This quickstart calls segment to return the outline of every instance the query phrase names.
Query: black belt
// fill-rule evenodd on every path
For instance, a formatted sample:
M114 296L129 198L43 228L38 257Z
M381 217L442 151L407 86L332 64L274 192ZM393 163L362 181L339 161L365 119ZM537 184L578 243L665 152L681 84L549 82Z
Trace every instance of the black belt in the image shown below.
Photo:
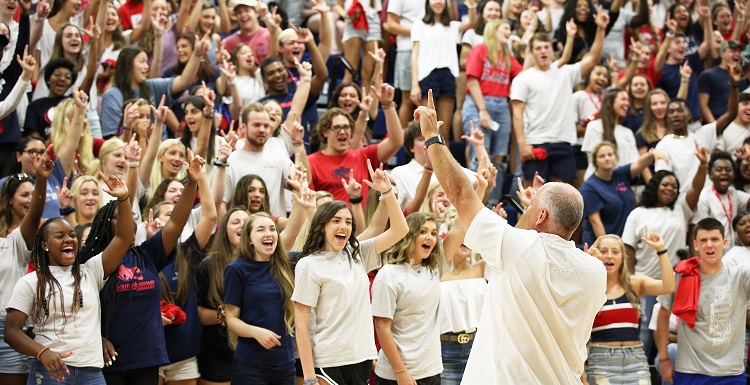
M446 333L440 335L440 340L447 342L456 342L460 344L466 344L474 339L476 332L470 333Z

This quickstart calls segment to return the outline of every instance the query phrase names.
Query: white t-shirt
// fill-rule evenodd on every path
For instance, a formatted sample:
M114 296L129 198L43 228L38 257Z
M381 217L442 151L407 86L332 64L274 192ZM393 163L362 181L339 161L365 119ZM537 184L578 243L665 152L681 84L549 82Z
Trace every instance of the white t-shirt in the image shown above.
M443 370L441 357L440 336L438 317L438 306L440 299L440 278L438 272L425 266L416 267L405 263L396 265L390 264L383 266L372 283L372 316L377 317L388 318L392 320L391 330L404 366L415 379L421 379L440 374ZM381 348L378 355L378 364L375 369L375 374L379 377L395 381L397 377L391 364Z
M625 32L626 28L629 28L631 20L637 14L622 7L620 10L619 16L610 30L605 37L602 57L609 58L611 53L614 53L616 58L622 67L627 66L627 62L624 60L625 42Z
M487 287L487 281L483 278L475 278L473 279L465 279L445 281L440 283L440 304L438 314L440 325L440 333L460 333L465 332L470 333L476 331L480 321L482 308Z
M655 171L666 170L674 172L680 184L680 194L686 193L689 189L692 183L693 178L698 170L700 162L695 155L695 141L702 142L695 135L688 133L686 137L680 138L674 135L667 135L656 144L656 149L667 154L669 158L669 163L659 160L655 164Z
M409 28L418 20L421 20L424 16L425 8L423 3L419 1L407 0L389 0L387 11L399 17L401 26ZM396 35L397 51L411 51L413 46L412 40L410 35L403 36L401 35Z
M26 274L27 269L31 256L31 250L27 249L25 241L19 227L11 232L8 236L0 239L0 253L3 257L0 260L0 320L5 320L7 315L6 308L10 298L13 288L18 280Z
M639 159L639 155L633 133L631 129L618 124L615 126L614 135L616 140L618 161L618 166L621 166L633 163ZM586 132L584 136L581 149L589 155L589 160L588 167L585 174L585 180L593 174L595 170L593 160L591 159L593 148L602 141L603 129L601 119L592 121L587 125Z
M229 167L227 167L226 176L226 185L223 200L224 203L229 203L239 180L245 175L254 174L260 176L265 182L270 201L269 205L272 215L286 218L283 189L285 178L289 176L288 166L292 163L285 153L281 154L270 153L266 151L260 152L251 152L243 149L234 151L228 158Z
M466 31L465 31L461 39L461 43L469 45L471 47L484 43L484 39L483 35L477 34L474 28L472 28Z
M721 136L717 136L716 129L716 122L711 123L703 126L696 132L696 135L701 138L701 142L707 147L710 153L717 151L725 151L730 153L734 150L742 147L744 141L750 134L750 127L740 125L733 121L725 129Z
M67 365L78 367L89 367L102 368L104 364L102 352L101 331L101 317L99 293L106 281L103 268L101 253L80 266L82 276L80 284L83 305L73 317L72 309L74 293L74 279L71 266L66 267L50 266L49 269L62 288L62 296L64 300L60 302L60 294L55 290L55 297L49 304L49 316L46 322L38 324L33 322L32 317L37 288L37 273L30 273L22 277L16 284L7 307L21 311L27 315L34 329L35 336L34 340L56 352L75 352L62 361ZM66 323L63 317L61 302L65 305L65 314L69 317ZM48 284L47 291L52 290Z
M456 48L461 39L459 30L460 22L456 21L451 21L448 27L438 23L431 25L426 25L420 19L413 24L411 31L411 38L413 42L419 42L418 69L418 81L425 79L434 69L444 68L448 68L455 78L459 76L458 54Z
M417 187L424 171L424 167L418 163L414 158L409 163L395 168L390 172L397 188L399 204L404 210L415 195ZM461 167L473 186L477 181L475 172ZM431 178L431 183L438 180L434 173Z
M602 94L590 94L585 90L581 90L576 92L572 95L576 126L582 126L585 120L591 121L595 120L594 114L599 112L602 102ZM576 144L581 145L583 144L583 137L578 137Z
M736 190L734 186L730 186L726 194L719 194L718 198L711 186L703 189L700 195L699 202L692 220L692 224L696 224L701 220L705 218L713 218L718 220L725 228L725 237L730 245L734 244L735 239L731 221L736 217L738 213L745 211L747 207L747 203L750 198L750 194L743 191Z
M571 98L573 86L582 81L580 63L564 66L559 68L553 63L548 71L541 71L535 68L531 68L520 73L511 84L510 99L525 102L524 117L527 123L525 129L525 138L528 145L563 142L575 145L577 139L573 104Z
M266 96L266 93L260 69L259 69L251 76L236 76L234 81L241 95L243 102L243 106L246 106L261 99ZM229 104L233 103L233 96L225 96L223 99L224 103Z
M721 262L728 266L750 265L750 248L747 246L739 246L737 245L730 248L724 255Z
M636 261L635 268L635 274L648 276L655 279L662 279L661 274L659 258L656 254L656 250L644 243L641 238L646 236L646 225L650 232L658 232L663 237L672 266L676 265L680 261L676 251L686 248L688 225L693 212L688 205L684 193L676 201L673 210L666 206L660 207L636 207L627 218L622 235L623 243L634 248Z
M564 13L564 8L557 8L555 9L550 9L550 12L552 20L552 29L549 33L550 38L554 37L554 33L558 30L560 22ZM537 12L536 15L538 17L541 26L546 26L547 15L544 9Z
M313 308L314 325L310 333L315 368L323 368L341 366L358 363L378 358L374 340L374 329L370 304L370 284L367 273L380 267L381 261L375 250L375 238L360 241L360 260L355 262L350 260L344 252L318 252L301 258L295 268L295 287L291 300Z
M502 218L486 208L479 212L469 227L464 244L481 255L492 270L479 326L463 379L462 384L579 384L587 354L586 349L595 316L606 300L606 273L603 263L576 248L572 241L567 241L555 235L513 228Z

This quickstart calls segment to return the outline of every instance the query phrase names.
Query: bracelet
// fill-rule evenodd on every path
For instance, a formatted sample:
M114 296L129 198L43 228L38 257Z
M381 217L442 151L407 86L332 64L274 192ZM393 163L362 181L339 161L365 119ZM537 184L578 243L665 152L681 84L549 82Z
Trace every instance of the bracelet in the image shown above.
M432 169L425 167L424 170L425 173L429 174L433 174L435 172Z
M707 162L705 163L701 163L699 164L699 168L707 168Z
M674 38L675 36L676 35L672 32L670 31L665 34L666 39L667 38Z
M303 381L303 385L310 385L318 383L318 379L316 378L312 378L314 379L307 379Z
M669 361L669 357L660 357L658 361L661 362Z
M311 82L312 77L301 77L299 80L299 81L306 82Z
M75 212L76 210L74 207L70 206L68 207L62 208L62 206L59 210L60 215L64 217L65 216L69 215Z
M128 165L129 168L135 168L139 167L139 162L137 161L132 161L134 162L129 162Z
M37 360L41 361L41 355L46 351L50 349L49 346L45 346L39 351L36 357L37 357Z
M235 80L230 80L226 82L228 83L227 84L231 86L234 85L235 85Z
M394 374L396 374L407 371L407 370L408 369L404 368L396 371L394 371Z
M127 201L129 198L129 193L127 197L126 195L126 198L122 200L118 199L117 200L117 201L122 203L123 202Z
M350 196L349 201L350 203L354 204L358 204L362 202L363 201L363 197L362 196L358 196L360 197L352 198Z
M397 107L396 106L396 102L395 101L391 101L386 103L381 104L381 108L384 110Z
M663 250L658 251L655 253L659 256L660 256L667 253L668 251L667 249L663 249Z
M299 146L304 144L304 141L299 141L301 142L292 142L293 146Z
M227 167L229 166L228 162L222 162L217 159L212 163L216 166L221 167Z
M732 89L737 89L739 87L739 83L732 84L734 83L729 82L729 88Z
M470 6L466 5L466 6L469 10L474 9L478 8L477 7L477 4L473 5L475 6Z
M204 113L204 119L212 119L215 117L212 115L205 115Z
M690 82L690 78L688 77L682 77L681 80L682 83L688 83Z
M382 201L383 198L391 193L392 193L393 189L394 188L390 188L389 190L384 193L381 193L380 197Z

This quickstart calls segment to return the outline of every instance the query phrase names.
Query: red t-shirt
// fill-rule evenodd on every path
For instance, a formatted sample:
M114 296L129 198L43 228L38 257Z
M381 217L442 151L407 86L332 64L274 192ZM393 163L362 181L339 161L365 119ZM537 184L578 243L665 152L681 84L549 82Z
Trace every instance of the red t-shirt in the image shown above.
M118 10L120 20L123 30L128 30L132 29L140 24L141 20L141 15L143 12L143 2L136 0L130 0L123 4L122 4Z
M483 95L493 97L509 97L511 80L520 73L523 69L522 65L511 55L510 69L498 51L498 56L499 60L497 65L493 66L489 60L487 48L485 44L477 44L471 51L467 59L466 66L466 76L478 79ZM466 91L467 95L471 94L467 86Z
M655 86L658 82L661 76L661 72L657 72L654 67L655 57L654 59L653 55L649 62L649 64L646 70L637 69L635 74L646 76L649 80L653 89ZM621 79L625 74L627 70L623 70L618 73L618 79Z
M269 51L270 34L267 28L261 27L254 33L249 35L243 35L239 31L227 37L223 40L226 50L230 52L239 44L243 43L251 47L253 51L256 63L260 64L268 57Z
M346 154L336 156L326 155L319 151L312 154L308 157L310 165L312 181L310 183L310 188L317 191L327 191L333 195L334 199L343 201L348 203L349 196L344 189L341 179L348 179L350 170L353 170L355 179L362 184L362 196L367 197L369 188L366 184L361 182L364 178L369 180L369 172L367 166L367 160L369 158L374 168L379 164L377 153L378 145L370 145L356 150L349 150Z
M93 155L98 158L100 150L103 144L106 140L105 140L101 138L93 138L93 146L92 144L93 150ZM50 159L54 161L57 158L54 150L56 149L52 148L49 153ZM51 142L49 140L47 143L47 147L51 146ZM78 158L78 154L76 150L76 158Z

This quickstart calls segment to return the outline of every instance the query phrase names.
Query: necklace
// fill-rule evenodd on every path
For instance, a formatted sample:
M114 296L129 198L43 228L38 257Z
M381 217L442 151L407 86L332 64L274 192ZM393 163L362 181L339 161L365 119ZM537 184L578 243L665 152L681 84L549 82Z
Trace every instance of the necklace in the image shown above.
M671 134L671 138L672 137L676 139L684 139L688 137L688 135L681 135L675 134Z
M419 269L415 268L414 265L409 264L409 265L415 272L420 273L421 273L421 264L419 265Z

